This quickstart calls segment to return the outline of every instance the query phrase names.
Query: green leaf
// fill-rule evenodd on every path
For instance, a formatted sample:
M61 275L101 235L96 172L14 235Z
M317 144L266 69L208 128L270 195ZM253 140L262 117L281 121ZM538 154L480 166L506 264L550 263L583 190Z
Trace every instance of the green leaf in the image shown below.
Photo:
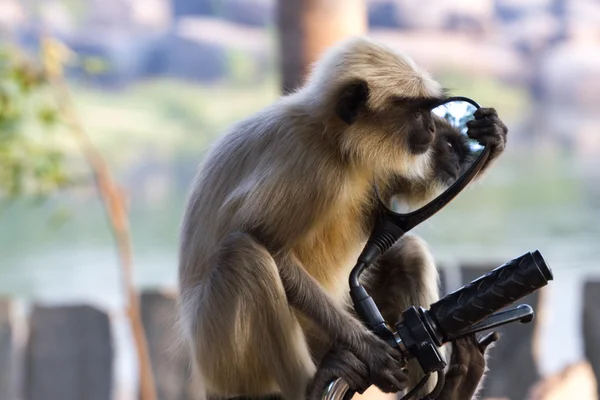
M38 110L38 117L41 123L47 127L51 126L56 124L58 119L58 114L56 110L52 108L48 107L43 107Z
M109 64L103 59L99 57L95 56L89 56L84 58L82 62L82 66L85 72L92 75L96 75L101 74L109 70Z

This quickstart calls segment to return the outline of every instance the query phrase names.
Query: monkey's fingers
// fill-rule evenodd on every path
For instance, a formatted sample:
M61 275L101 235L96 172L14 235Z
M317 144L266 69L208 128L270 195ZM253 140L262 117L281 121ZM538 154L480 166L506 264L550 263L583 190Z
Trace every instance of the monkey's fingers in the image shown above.
M371 380L373 384L379 388L382 392L387 393L396 393L407 388L408 384L408 375L401 370L399 374L394 371L388 370L383 371L378 371L378 374L376 376L372 376Z
M371 385L368 375L364 376L358 371L348 368L340 372L334 379L338 377L342 379L347 383L349 388L353 391L361 394L368 389Z
M478 108L474 113L474 118L476 119L480 119L488 117L496 116L497 117L498 116L497 111L493 108Z
M368 389L371 384L368 377L364 377L357 371L347 367L335 368L326 367L318 370L309 389L308 398L317 400L321 398L328 385L333 381L340 378L348 385L349 389L357 393L361 394Z
M394 348L390 348L390 353L389 351L390 356L394 358L397 361L404 365L406 361L404 358L404 357L400 351Z
M478 341L478 345L479 349L482 354L485 353L485 352L488 347L488 346L497 341L500 337L498 333L494 331L485 336L481 339Z
M319 377L319 381L326 385L326 381L328 382L340 377L347 383L351 390L361 393L370 386L369 377L369 368L361 361L348 349L341 347L334 347L323 359L317 373Z
M326 389L330 382L338 378L333 376L326 371L320 370L314 378L309 388L307 395L307 400L317 400L321 399ZM355 390L349 386L350 390Z
M492 126L498 122L497 118L492 118L494 119L489 119L471 120L467 121L466 126L470 129Z
M346 381L346 382L353 391L360 393L364 392L370 385L368 367L353 354L349 351L341 351L338 356L338 364L331 369Z
M495 126L487 126L489 127L469 129L468 136L473 139L478 141L481 145L489 145L497 147L503 147L506 142L506 138L504 134Z
M469 130L491 126L496 126L501 134L505 135L508 133L508 129L504 123L500 119L497 115L492 115L477 119L467 121L466 125Z
M371 366L370 373L370 379L372 384L376 386L385 393L395 393L404 389L408 386L409 376L405 367L404 360L399 361L388 355L388 357L384 358L382 363L377 363Z

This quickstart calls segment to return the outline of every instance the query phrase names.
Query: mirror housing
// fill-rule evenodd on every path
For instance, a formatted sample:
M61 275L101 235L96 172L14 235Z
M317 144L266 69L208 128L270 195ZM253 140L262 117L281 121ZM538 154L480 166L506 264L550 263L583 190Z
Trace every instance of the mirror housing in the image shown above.
M406 233L436 213L445 206L459 194L475 177L484 165L490 155L490 150L486 145L481 152L478 157L456 181L446 190L426 205L414 211L407 213L398 213L390 209L381 199L376 185L375 189L379 205L376 224L365 247L359 257L355 266L350 275L350 288L359 288L359 276L366 268ZM444 102L437 104L437 108L453 102L466 102L479 110L480 106L474 100L460 96L447 98Z

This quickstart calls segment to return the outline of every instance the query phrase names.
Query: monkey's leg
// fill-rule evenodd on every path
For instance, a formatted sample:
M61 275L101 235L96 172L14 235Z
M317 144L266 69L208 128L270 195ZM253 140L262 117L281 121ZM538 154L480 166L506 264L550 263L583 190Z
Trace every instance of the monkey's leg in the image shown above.
M436 400L467 400L475 398L481 386L482 380L486 370L488 351L493 343L498 340L499 336L496 332L492 332L480 339L474 334L457 340L453 342L454 350L449 361L449 367L445 377L445 382L440 392L439 396L435 397Z
M251 397L263 397L280 392L285 399L296 400L304 399L306 388L316 369L312 360L302 331L288 304L285 292L275 262L267 250L247 234L235 233L226 237L212 260L214 264L210 275L201 288L196 288L197 300L190 300L191 296L186 296L188 315L192 315L193 339L196 362L202 375L210 398Z
M374 300L388 324L394 325L400 320L401 312L410 306L421 306L425 308L439 299L439 291L438 287L439 275L432 256L423 240L414 235L406 235L379 258L377 262L365 272L362 279L365 287ZM416 360L412 360L408 363L409 379L409 388L413 388L422 378L423 374ZM432 391L437 381L436 374L432 374L423 388L419 391L418 396L422 396ZM448 359L446 346L440 349Z

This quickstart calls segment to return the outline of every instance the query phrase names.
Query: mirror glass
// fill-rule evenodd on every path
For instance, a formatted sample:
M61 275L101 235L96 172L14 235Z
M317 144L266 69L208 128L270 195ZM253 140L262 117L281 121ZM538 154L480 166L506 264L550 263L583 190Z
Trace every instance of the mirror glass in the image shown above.
M431 205L428 209L440 208L453 198L474 175L467 178L465 174L472 172L475 164L482 164L482 154L486 148L467 136L467 122L474 119L474 112L480 107L473 100L462 97L454 97L449 99L443 104L432 109L432 113L442 120L436 126L436 157L441 157L442 161L436 164L436 177L439 181L439 191L435 193L425 193L421 200L407 202L406 197L401 195L392 198L386 207L394 213L416 215L426 206ZM461 160L459 169L456 164L457 155Z
M444 119L445 120L462 134L468 143L471 150L475 153L481 153L484 147L479 144L476 140L470 139L467 135L467 122L474 119L474 112L479 108L470 102L463 100L454 100L432 109L432 113Z

